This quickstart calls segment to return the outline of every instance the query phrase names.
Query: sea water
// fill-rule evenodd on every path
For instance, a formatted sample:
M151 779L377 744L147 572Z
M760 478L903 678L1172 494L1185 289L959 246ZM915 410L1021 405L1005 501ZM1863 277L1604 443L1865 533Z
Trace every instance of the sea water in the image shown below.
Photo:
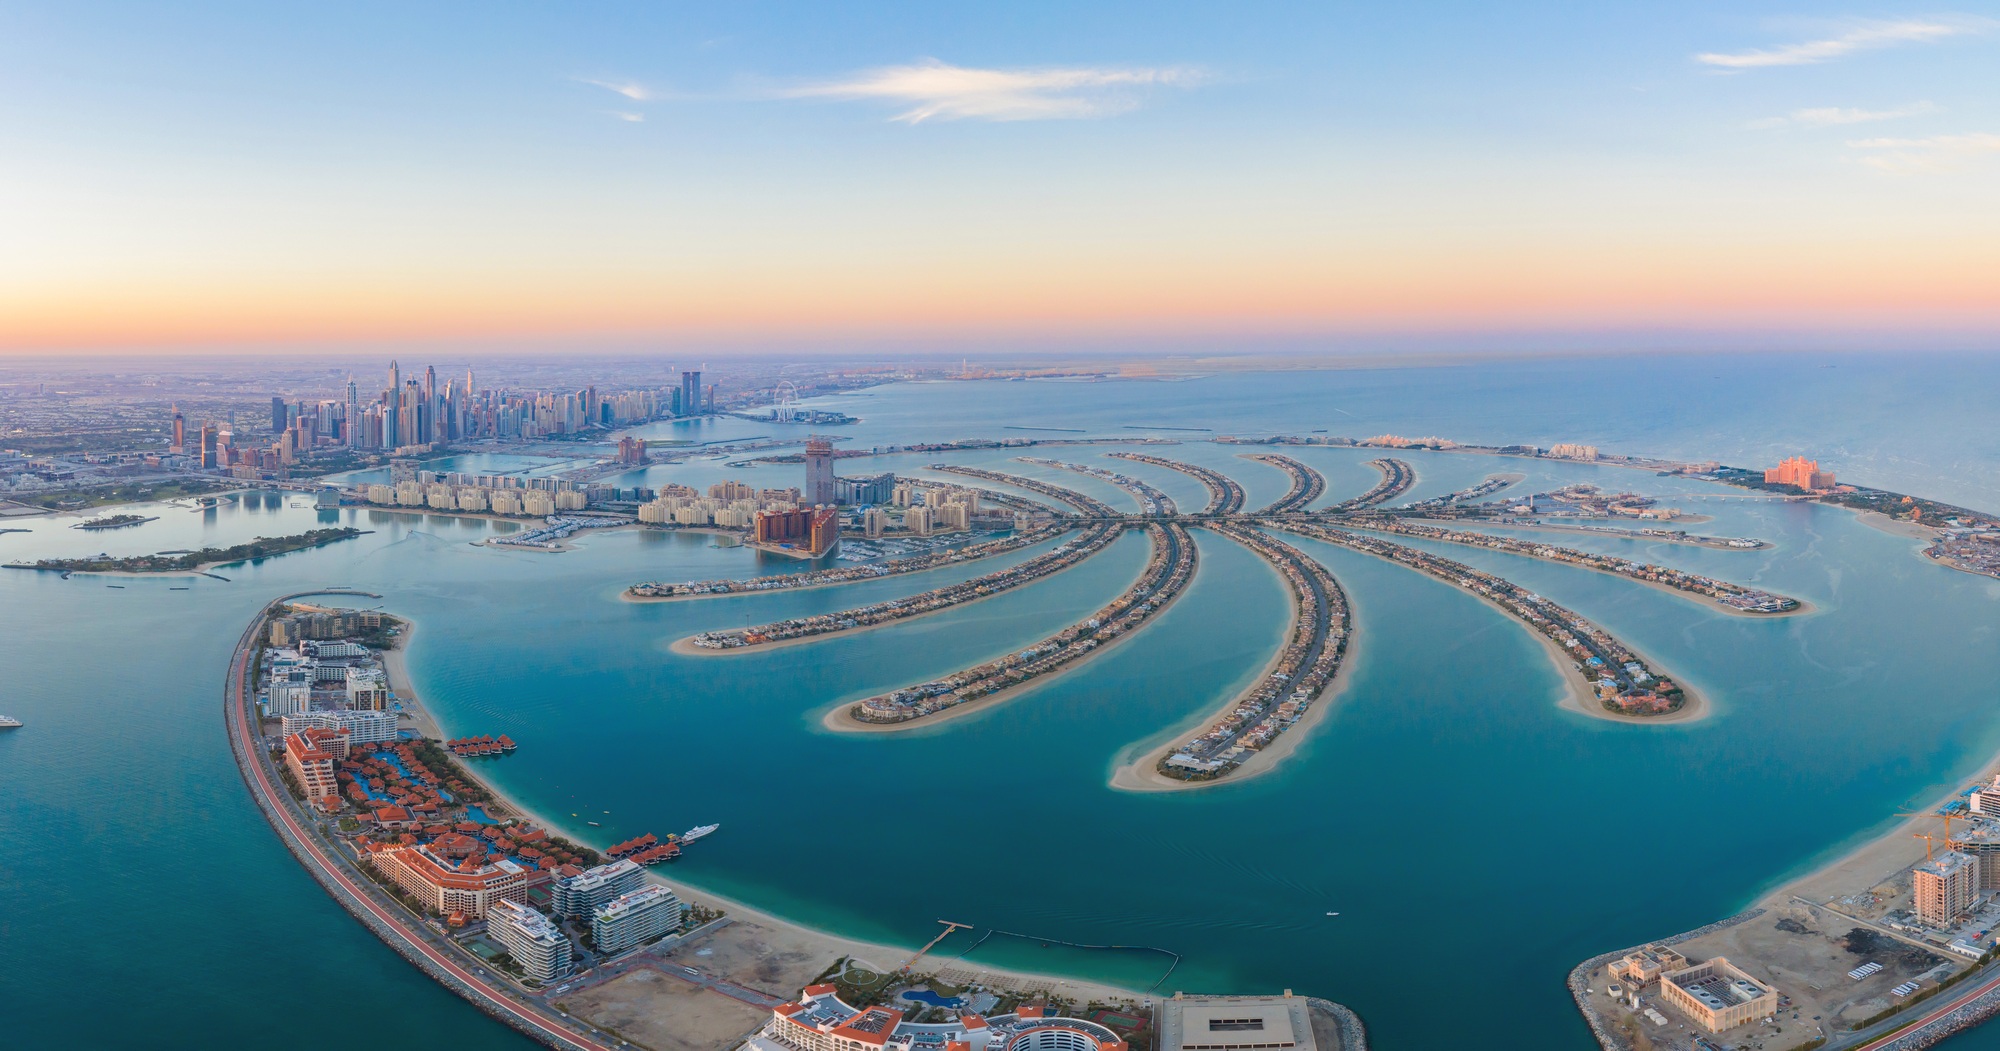
M1545 593L1621 635L1711 700L1711 718L1669 727L1614 724L1557 708L1560 674L1520 624L1439 581L1353 552L1297 540L1336 573L1356 609L1351 679L1295 754L1270 775L1202 791L1135 795L1107 787L1116 765L1194 725L1260 670L1288 627L1284 589L1259 560L1223 537L1196 530L1202 570L1187 594L1148 628L1084 666L983 712L911 734L840 735L821 728L827 709L1019 648L1088 614L1130 584L1146 557L1137 533L1067 573L957 610L821 643L722 657L672 654L677 637L922 591L1004 562L816 591L658 604L620 602L626 583L797 571L800 565L689 534L619 531L556 554L474 546L502 524L446 516L294 507L289 497L255 494L209 507L141 505L160 521L96 534L66 528L81 516L18 520L0 542L4 559L188 549L347 523L370 535L197 577L120 578L0 571L0 709L28 723L0 737L0 979L21 1046L528 1045L402 962L318 890L251 807L224 740L220 689L234 639L268 597L311 586L352 585L419 625L408 657L419 692L450 734L509 733L521 749L480 769L525 804L597 844L720 821L666 876L847 935L915 947L942 917L976 925L933 950L947 964L988 928L1029 936L989 938L964 961L1199 992L1297 990L1350 1003L1382 1047L1593 1046L1562 985L1577 960L1727 916L1971 774L2000 747L2000 582L1942 569L1839 508L1741 499L1742 491L1600 466L1415 452L1416 500L1502 473L1528 474L1516 494L1579 481L1645 492L1715 519L1694 531L1770 540L1750 553L1549 532L1549 539L1749 582L1813 602L1814 615L1755 621L1601 574L1467 548L1436 549ZM1854 480L2000 510L2000 444L1986 409L2000 392L2000 368L1974 358L1679 358L1492 363L1442 368L1219 374L1172 382L905 384L823 400L865 421L839 432L853 448L960 437L1073 437L1018 425L1194 440L1149 452L1229 470L1255 508L1284 494L1287 478L1207 434L1388 432L1486 442L1593 442L1609 451L1757 464L1804 452ZM1043 478L1131 507L1115 486L988 451L842 462L842 473L906 472L947 460ZM799 469L699 461L645 468L626 482L797 484ZM1329 504L1372 486L1375 450L1285 449L1327 474ZM1193 511L1207 501L1198 481L1082 448L1033 452L1144 476ZM729 420L677 427L707 441L772 433L772 425ZM2000 1046L1992 1028L1952 1046Z

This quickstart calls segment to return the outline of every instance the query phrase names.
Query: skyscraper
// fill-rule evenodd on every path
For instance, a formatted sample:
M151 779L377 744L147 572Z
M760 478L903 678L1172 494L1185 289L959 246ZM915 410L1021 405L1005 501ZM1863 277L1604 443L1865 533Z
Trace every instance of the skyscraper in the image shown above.
M361 424L362 420L358 386L350 374L345 390L344 429L342 436L346 444L352 447L362 444Z
M809 438L806 444L804 455L806 474L804 489L805 502L810 505L834 505L837 501L833 463L833 449L830 439L815 436Z
M385 407L383 447L392 450L402 445L402 436L400 432L402 387L398 362L392 359L389 372L389 383L388 400Z
M271 429L274 435L285 430L289 423L287 408L284 399L280 396L272 396L271 401Z
M703 411L700 371L683 371L681 375L681 411L683 415L700 415Z
M185 418L176 403L173 407L172 426L172 440L170 452L177 454L185 453Z
M423 404L418 441L427 443L439 440L440 434L435 366L426 366L423 390Z

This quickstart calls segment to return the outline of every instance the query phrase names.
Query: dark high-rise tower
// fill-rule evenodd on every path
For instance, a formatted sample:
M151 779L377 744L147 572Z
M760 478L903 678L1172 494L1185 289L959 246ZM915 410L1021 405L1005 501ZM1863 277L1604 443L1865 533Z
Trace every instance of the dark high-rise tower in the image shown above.
M430 442L438 440L440 431L437 407L436 372L434 366L427 366L423 391L423 402L422 419L420 425L420 442Z
M185 453L185 418L176 403L173 408L172 425L172 445L171 452L178 454Z
M280 396L273 396L271 400L271 429L274 434L284 431L289 424L287 409L284 399Z
M681 375L681 411L683 415L700 415L703 411L700 371L683 371Z

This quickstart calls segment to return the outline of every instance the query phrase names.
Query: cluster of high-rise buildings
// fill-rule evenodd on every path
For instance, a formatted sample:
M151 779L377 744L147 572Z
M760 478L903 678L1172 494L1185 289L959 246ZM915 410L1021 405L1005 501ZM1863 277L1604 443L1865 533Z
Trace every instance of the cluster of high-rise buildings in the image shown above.
M680 931L684 915L683 902L666 886L646 883L643 868L628 859L622 859L560 877L551 886L552 918L527 904L521 897L502 897L485 911L488 935L505 948L526 979L545 984L570 974L575 950L560 925L564 920L590 924L592 949L601 956L611 956Z
M314 611L273 619L268 638L273 647L289 647L267 654L265 668L265 708L268 715L281 721L281 731L288 736L315 729L341 734L347 744L382 743L398 738L397 714L390 707L390 693L384 671L369 648L339 636L357 634L366 620L379 628L382 614L365 611Z
M313 400L271 399L270 422L273 439L267 447L238 447L234 428L204 421L191 436L184 415L175 407L170 454L184 456L200 469L270 470L285 467L307 452L326 447L392 452L472 439L535 439L629 425L670 416L697 416L713 410L716 388L703 386L700 371L683 371L679 386L609 392L593 386L561 391L513 391L479 388L469 368L462 379L440 377L434 366L407 377L392 360L384 388L370 392L351 376L338 397ZM621 446L621 456L635 463L644 461L644 444Z

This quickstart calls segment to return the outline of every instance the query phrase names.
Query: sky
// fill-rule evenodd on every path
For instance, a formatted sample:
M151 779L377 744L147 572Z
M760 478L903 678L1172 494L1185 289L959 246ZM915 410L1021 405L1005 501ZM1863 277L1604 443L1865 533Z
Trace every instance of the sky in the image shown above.
M423 344L560 348L708 344L746 348L1090 340L1312 345L1315 340L1643 339L1661 332L1698 340L2000 346L2000 3L1802 8L1753 2L1137 4L482 3L297 5L0 0L0 352L216 351Z

